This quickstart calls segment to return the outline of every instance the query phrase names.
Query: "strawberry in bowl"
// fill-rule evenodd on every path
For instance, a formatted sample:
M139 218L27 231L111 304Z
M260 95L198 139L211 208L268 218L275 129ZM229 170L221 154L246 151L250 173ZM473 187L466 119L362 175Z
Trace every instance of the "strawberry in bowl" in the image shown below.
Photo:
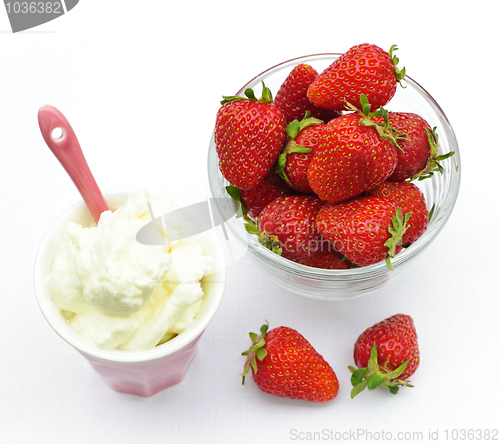
M274 199L266 201L266 206L278 206L277 200L285 198L296 202L307 197L317 200L318 211L314 210L304 220L304 227L314 220L315 236L320 236L325 247L332 245L342 265L347 267L330 267L312 260L304 261L290 255L285 243L274 231L262 230L261 214L270 215L261 208L259 216L252 217L248 210L243 217L235 217L234 206L226 206L224 217L231 232L246 247L259 272L290 291L311 298L335 300L366 294L376 290L405 271L436 237L448 221L458 194L460 182L460 154L453 130L441 108L423 88L406 74L406 69L399 67L394 47L380 56L384 59L383 68L377 61L376 72L384 78L382 92L373 93L366 68L379 50L369 45L355 45L351 52L304 56L281 63L254 77L235 94L241 97L247 88L253 88L255 97L265 87L283 116L283 122L272 127L278 132L284 131L280 149L273 145L265 155L250 156L250 160L267 161L267 155L274 159L274 166L259 169L257 185L226 179L217 146L219 129L217 123L209 149L209 182L213 197L230 198L226 188L230 186L239 193L259 194L258 183L277 174L288 187L286 193L273 195ZM345 249L330 230L323 231L316 221L330 207L364 199L381 201L392 210L387 213L377 210L374 217L380 224L383 239L373 259L367 261ZM342 106L319 100L304 104L304 85L308 84L305 96L310 98L315 84L330 85L354 56L358 62L352 65L366 75L342 97L336 99ZM301 236L296 221L274 226L295 240ZM297 114L292 114L286 101L299 103ZM318 107L337 115L312 114ZM388 183L403 183L404 190L389 188ZM291 77L302 87L295 95ZM404 160L419 157L418 172L412 162ZM309 126L302 124L307 118L316 120ZM416 130L414 123L418 120L424 122ZM407 200L419 197L418 204ZM403 197L411 191L413 198ZM319 91L329 91L324 87Z

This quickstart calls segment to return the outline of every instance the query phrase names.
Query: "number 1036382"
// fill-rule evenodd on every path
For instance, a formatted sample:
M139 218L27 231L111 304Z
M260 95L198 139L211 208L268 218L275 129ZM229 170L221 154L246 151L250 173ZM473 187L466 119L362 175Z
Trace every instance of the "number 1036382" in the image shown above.
M477 441L498 441L499 437L498 429L445 429L444 432L446 441L450 440L454 441L458 440Z
M6 2L5 4L8 14L14 13L15 14L47 14L45 13L54 14L60 14L64 13L61 2L49 2L35 1L33 2Z

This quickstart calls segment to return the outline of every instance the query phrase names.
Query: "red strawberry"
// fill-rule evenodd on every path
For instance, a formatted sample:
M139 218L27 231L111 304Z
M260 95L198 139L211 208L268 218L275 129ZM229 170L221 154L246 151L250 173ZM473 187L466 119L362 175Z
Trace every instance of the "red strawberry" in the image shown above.
M250 88L245 91L247 98L237 96L225 97L217 114L215 129L215 144L219 159L219 168L226 179L233 185L241 189L247 189L256 186L267 174L274 165L282 149L285 138L285 122L282 112L272 103L272 96L270 91L263 83L263 91L262 98L257 100Z
M383 127L375 124L362 113L349 113L329 122L325 127L318 146L314 151L314 155L307 173L310 186L321 199L333 203L344 201L376 187L386 180L393 172L397 163L397 150L393 142L394 136L388 127Z
M426 230L428 225L429 215L426 205L425 198L422 192L418 187L411 183L405 182L384 182L380 187L367 193L367 195L374 196L380 196L392 201L401 210L403 214L412 213L407 225L407 228L402 237L402 245L408 246L417 240Z
M253 378L257 386L263 391L272 395L315 402L325 402L333 399L338 395L339 384L335 373L331 367L303 336L293 329L286 327L278 327L268 331L268 324L264 324L260 330L260 335L250 333L252 344L251 348L242 354L248 357L242 374L244 385L245 377L252 369Z
M399 314L388 318L370 327L361 334L354 345L354 361L359 368L349 367L352 374L351 382L354 386L351 393L352 398L367 387L372 390L381 385L388 387L393 394L397 393L400 385L412 387L406 380L416 371L419 365L420 355L417 340L417 335L413 320L409 315Z
M403 139L397 142L401 149L398 153L398 163L395 170L388 180L401 182L407 179L424 179L432 176L434 172L444 172L439 162L455 154L451 152L444 155L439 155L438 135L423 118L413 113L408 113L388 112L389 124L402 134L408 135L407 139Z
M394 44L388 53L377 46L372 44L360 44L351 48L334 62L311 83L307 94L311 102L319 107L335 110L344 110L346 101L360 108L359 98L362 93L367 96L372 107L372 111L388 103L396 92L397 83L405 76L405 68L400 71L397 67L398 59L392 54L398 48Z
M261 211L271 202L281 197L292 195L294 192L286 183L284 179L279 176L274 170L271 170L258 185L252 188L244 190L241 190L234 186L227 186L226 189L229 195L242 204L246 213L254 219L257 219Z
M369 196L356 198L337 204L326 204L319 211L316 218L316 225L319 232L326 239L333 243L336 249L354 264L361 266L366 266L385 260L390 269L392 269L390 261L402 248L402 236L407 226L409 215L402 216L401 211L389 200L381 197Z
M300 121L304 118L306 111L310 111L312 116L326 122L341 115L339 111L334 111L318 108L311 103L307 96L307 91L310 84L318 75L317 71L309 65L305 64L300 64L295 66L283 83L277 93L274 102L276 106L282 110L285 117L286 122L289 123L296 119Z
M279 155L276 171L285 179L289 186L300 193L309 194L314 194L308 182L307 172L314 153L314 149L318 146L321 135L325 126L320 120L310 117L307 111L306 118L299 122L295 120L288 124L286 128L288 136L284 151Z
M283 257L298 263L318 268L335 269L343 269L350 268L350 262L344 259L333 246L318 233L315 224L315 219L318 212L323 205L322 201L315 196L292 196L279 198L264 208L259 217L258 228L246 225L249 232L258 235L261 243Z

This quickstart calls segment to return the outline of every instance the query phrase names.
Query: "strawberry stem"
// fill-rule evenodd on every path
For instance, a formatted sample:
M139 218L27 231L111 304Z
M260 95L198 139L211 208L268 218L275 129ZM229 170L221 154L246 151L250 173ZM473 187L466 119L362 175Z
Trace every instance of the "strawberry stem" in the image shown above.
M241 373L242 379L242 385L244 385L246 376L249 372L251 366L255 374L257 371L257 360L262 361L267 355L267 351L264 347L266 343L265 339L268 329L269 325L267 321L265 321L266 323L261 326L260 331L260 335L251 332L249 335L252 341L252 346L241 354L248 357L245 363L243 372Z
M279 155L275 170L278 175L286 181L287 185L292 186L285 172L288 154L295 153L308 153L313 151L313 149L303 147L297 144L294 140L303 129L316 124L324 123L322 120L312 117L310 111L306 111L304 118L299 122L297 118L291 122L286 126L287 138L283 152Z
M254 92L252 88L248 88L244 90L245 97L241 96L223 96L223 100L220 102L222 106L223 105L229 102L237 100L245 100L256 101L260 103L273 103L273 98L271 90L267 87L265 85L264 81L262 81L262 91L261 98L257 99Z
M286 131L288 135L291 139L295 139L297 136L303 129L316 124L324 123L322 120L312 117L310 111L306 111L304 118L300 122L296 119L289 123L286 127Z
M370 127L373 127L377 132L380 138L384 140L390 140L397 149L402 152L403 151L397 142L397 139L403 139L407 140L408 136L398 131L390 125L388 117L387 111L382 107L375 111L370 112L370 105L367 96L361 93L360 98L361 110L352 104L346 101L346 106L347 110L357 113L360 117L359 124ZM383 117L384 123L374 121L370 118L379 116Z
M257 232L259 242L265 247L275 253L281 256L282 252L282 248L280 247L280 243L278 237L275 235L269 235L268 233L264 232L259 232L258 234Z
M435 172L444 173L444 170L440 163L440 161L444 160L454 155L454 151L441 155L439 155L439 148L438 135L436 131L436 126L432 130L425 128L427 134L430 147L430 154L427 160L425 167L419 172L408 180L410 182L418 179L420 181L432 177Z
M259 243L276 254L281 256L282 252L282 248L280 246L279 238L275 235L271 235L263 231L261 232L257 224L252 218L246 217L245 229L249 235L256 235Z
M383 245L388 248L388 254L386 259L386 263L390 270L393 271L393 268L390 259L395 257L396 253L396 248L402 245L402 237L408 227L408 221L412 213L410 212L405 213L404 218L400 208L397 207L396 214L392 216L392 225L393 226L389 225L388 230L391 236Z
M237 203L237 207L236 216L238 218L242 217L247 223L252 224L256 224L253 220L248 214L247 210L243 204L241 197L241 191L238 187L231 185L225 186L225 188L230 197L234 199Z
M394 51L398 50L399 49L396 45L392 45L389 51L389 54L394 64L394 71L396 78L397 82L401 84L401 80L405 77L406 73L406 70L404 66L401 70L396 66L399 62L399 58L397 56L393 55Z
M414 387L408 382L398 378L405 370L409 362L409 359L404 362L394 371L389 371L378 364L378 353L376 343L374 343L371 349L370 357L368 361L367 367L360 368L358 369L352 366L348 367L351 372L351 383L353 387L351 391L351 399L356 396L366 388L373 390L380 386L388 387L391 393L396 394L401 386Z

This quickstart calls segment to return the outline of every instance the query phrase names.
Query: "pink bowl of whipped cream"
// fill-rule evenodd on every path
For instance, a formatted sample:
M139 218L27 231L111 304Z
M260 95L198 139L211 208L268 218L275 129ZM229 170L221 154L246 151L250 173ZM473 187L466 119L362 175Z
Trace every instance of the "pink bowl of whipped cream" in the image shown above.
M81 200L63 213L48 230L39 248L34 267L34 284L37 301L44 316L56 333L79 352L113 390L143 396L150 396L182 381L195 354L200 337L214 317L222 300L226 279L224 254L217 236L211 231L184 238L181 232L172 243L166 236L165 245L144 245L136 241L136 232L151 220L150 209L158 216L180 208L184 205L171 197L148 193L144 190L120 190L103 193L110 210L101 214L97 227L86 204ZM183 232L182 225L169 228Z

